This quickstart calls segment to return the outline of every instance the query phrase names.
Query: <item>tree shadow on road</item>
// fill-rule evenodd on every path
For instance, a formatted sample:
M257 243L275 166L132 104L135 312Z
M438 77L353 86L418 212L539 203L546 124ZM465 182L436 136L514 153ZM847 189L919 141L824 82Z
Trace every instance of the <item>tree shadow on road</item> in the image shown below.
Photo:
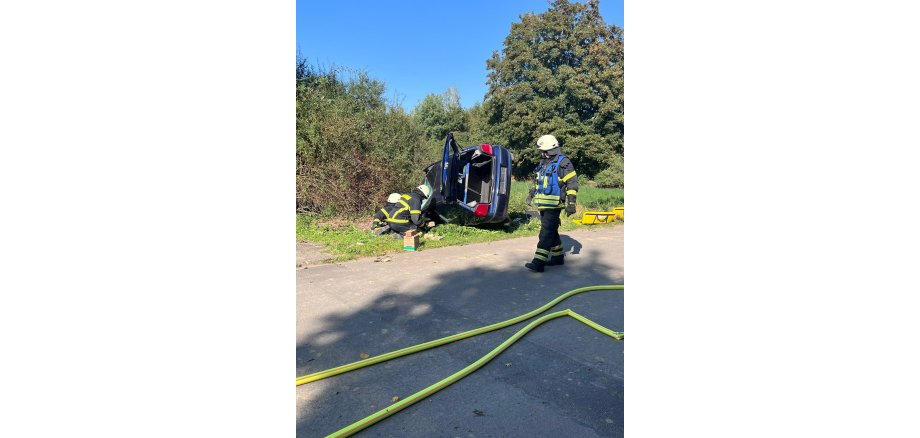
M541 325L475 373L362 432L366 436L433 437L476 436L623 436L623 345L571 318L560 318ZM373 356L505 320L533 310L569 290L585 286L623 283L622 267L604 264L593 249L575 257L567 257L565 267L548 267L544 274L528 273L521 268L506 270L462 266L442 274L421 290L405 290L398 280L420 268L408 263L390 265L394 282L380 292L368 291L369 304L334 314L298 301L298 311L307 314L296 351L296 369L299 376L360 360L363 353ZM302 437L325 436L393 403L393 397L405 398L476 361L533 319L496 331L297 387L297 436ZM623 291L599 291L575 295L546 312L569 308L604 326L623 331ZM563 235L565 247L582 249L580 242ZM350 299L345 291L332 291L344 301Z

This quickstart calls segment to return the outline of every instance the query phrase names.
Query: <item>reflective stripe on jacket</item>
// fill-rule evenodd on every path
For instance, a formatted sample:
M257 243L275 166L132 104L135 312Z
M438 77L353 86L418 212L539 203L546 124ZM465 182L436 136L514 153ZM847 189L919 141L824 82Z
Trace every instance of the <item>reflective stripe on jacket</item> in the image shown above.
M534 186L535 192L533 199L533 206L539 210L554 209L561 209L565 207L567 196L577 196L578 180L573 163L557 149L550 152L550 157L541 160L536 172L537 176Z
M399 203L394 203L390 211L386 211L386 222L393 224L405 224L409 223L410 207L407 201L410 200L410 196L403 194L398 202Z

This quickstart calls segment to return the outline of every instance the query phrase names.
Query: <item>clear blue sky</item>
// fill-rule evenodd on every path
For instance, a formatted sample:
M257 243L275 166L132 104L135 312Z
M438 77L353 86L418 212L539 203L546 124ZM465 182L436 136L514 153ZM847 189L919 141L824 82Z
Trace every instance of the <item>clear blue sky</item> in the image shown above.
M519 21L519 16L527 12L541 13L549 8L546 0L473 0L448 2L432 0L372 1L367 0L335 1L297 0L297 48L311 64L327 68L334 65L364 70L372 77L387 84L386 97L411 111L428 93L442 93L449 87L457 87L464 108L481 101L487 89L485 83L487 78L486 61L495 50L500 50L513 22ZM623 27L623 0L601 0L600 9L605 22Z

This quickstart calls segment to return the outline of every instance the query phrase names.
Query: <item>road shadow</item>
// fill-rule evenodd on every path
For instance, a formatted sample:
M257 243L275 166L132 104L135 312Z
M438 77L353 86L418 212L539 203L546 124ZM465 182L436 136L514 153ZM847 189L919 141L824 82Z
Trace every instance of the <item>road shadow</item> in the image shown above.
M561 318L542 324L475 373L358 434L362 436L406 437L623 436L623 342L616 341L571 318ZM373 356L505 320L537 308L569 290L590 285L622 284L622 266L607 265L594 248L569 259L564 267L548 267L544 274L524 272L523 268L504 269L458 266L456 270L441 274L421 290L406 291L394 286L372 294L366 305L331 314L310 307L309 302L298 302L298 308L311 314L309 335L296 346L296 375L304 375L360 360L363 353ZM297 437L325 436L392 404L394 397L404 398L475 362L533 319L496 331L297 387ZM546 312L570 308L609 329L623 331L623 291L599 291L574 295ZM393 278L412 275L418 266L393 265ZM581 252L581 243L563 235L564 247ZM334 291L343 295L350 292L369 299L358 291Z
M577 240L568 235L560 234L560 237L562 241L563 249L566 254L580 254L582 246L582 244Z

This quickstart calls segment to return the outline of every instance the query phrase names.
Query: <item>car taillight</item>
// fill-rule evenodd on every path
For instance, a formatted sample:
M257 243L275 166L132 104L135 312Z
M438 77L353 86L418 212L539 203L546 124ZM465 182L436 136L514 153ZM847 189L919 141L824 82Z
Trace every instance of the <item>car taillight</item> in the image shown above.
M489 208L489 204L478 204L474 211L474 215L482 217L485 217L487 213Z
M483 144L482 143L481 148L485 153L492 155L493 153L492 146L488 144Z

